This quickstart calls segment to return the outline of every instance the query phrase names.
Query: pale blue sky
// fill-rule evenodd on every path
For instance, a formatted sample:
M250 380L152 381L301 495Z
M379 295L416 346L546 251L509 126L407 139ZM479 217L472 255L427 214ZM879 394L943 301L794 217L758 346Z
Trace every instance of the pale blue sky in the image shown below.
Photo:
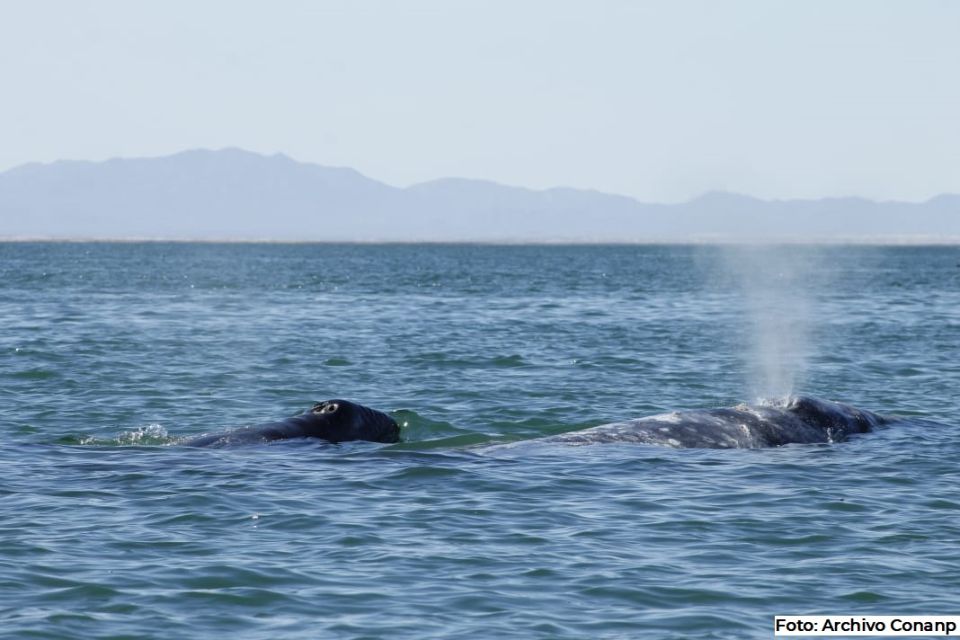
M940 192L960 192L960 3L945 0L661 1L316 1L104 1L0 0L0 171L30 161L163 155L189 148L237 146L264 153L283 152L299 160L354 167L369 176L399 186L444 176L465 176L539 188L562 185L626 194L647 201L679 201L718 188L765 197L859 196L920 201Z

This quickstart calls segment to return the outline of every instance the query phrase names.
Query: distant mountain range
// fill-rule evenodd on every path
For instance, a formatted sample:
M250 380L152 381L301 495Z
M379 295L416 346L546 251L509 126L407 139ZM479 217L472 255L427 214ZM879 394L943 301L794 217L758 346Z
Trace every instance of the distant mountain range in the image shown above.
M187 151L163 158L115 159L102 162L61 161L48 164L28 164L0 173L0 238L57 238L341 241L638 242L646 241L779 240L947 241L960 239L960 195L941 195L922 203L878 202L857 198L769 201L717 191L681 204L646 204L625 196L568 188L535 190L470 179L446 178L403 188L391 187L352 170L298 162L282 154L266 156L237 149Z

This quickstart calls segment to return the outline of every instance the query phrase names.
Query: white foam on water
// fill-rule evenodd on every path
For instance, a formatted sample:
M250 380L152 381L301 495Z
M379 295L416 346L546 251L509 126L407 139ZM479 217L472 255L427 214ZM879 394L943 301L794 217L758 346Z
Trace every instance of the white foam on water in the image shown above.
M165 444L170 440L170 436L165 428L158 424L150 424L135 429L119 433L116 438L117 443L123 445L152 444Z

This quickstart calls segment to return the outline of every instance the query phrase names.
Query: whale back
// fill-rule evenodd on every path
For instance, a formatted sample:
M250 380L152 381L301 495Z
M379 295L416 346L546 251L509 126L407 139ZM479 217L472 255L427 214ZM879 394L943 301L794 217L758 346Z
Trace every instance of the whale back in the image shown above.
M344 399L334 399L315 404L309 411L275 422L195 437L181 443L188 446L209 447L220 447L260 443L271 441L302 438L313 438L335 443L359 440L384 443L399 442L399 426L391 417L384 413Z
M807 396L791 396L784 399L755 405L742 405L726 408L680 411L609 424L541 439L545 441L577 445L617 442L663 445L678 448L752 448L775 447L793 443L826 443L846 440L851 435L867 432L888 421L880 415L842 404Z

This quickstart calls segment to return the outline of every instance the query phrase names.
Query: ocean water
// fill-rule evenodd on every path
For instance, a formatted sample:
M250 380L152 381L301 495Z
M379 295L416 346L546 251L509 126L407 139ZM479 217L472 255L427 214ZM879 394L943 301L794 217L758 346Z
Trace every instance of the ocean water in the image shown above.
M0 634L12 638L770 638L774 614L956 614L960 607L960 392L960 247L839 247L353 245L6 243L0 250ZM907 420L841 443L758 450L701 450L632 445L489 447L674 409L724 406L801 391ZM349 398L388 412L403 425L403 442L392 445L295 441L213 450L176 446L185 436L283 418L332 396Z

